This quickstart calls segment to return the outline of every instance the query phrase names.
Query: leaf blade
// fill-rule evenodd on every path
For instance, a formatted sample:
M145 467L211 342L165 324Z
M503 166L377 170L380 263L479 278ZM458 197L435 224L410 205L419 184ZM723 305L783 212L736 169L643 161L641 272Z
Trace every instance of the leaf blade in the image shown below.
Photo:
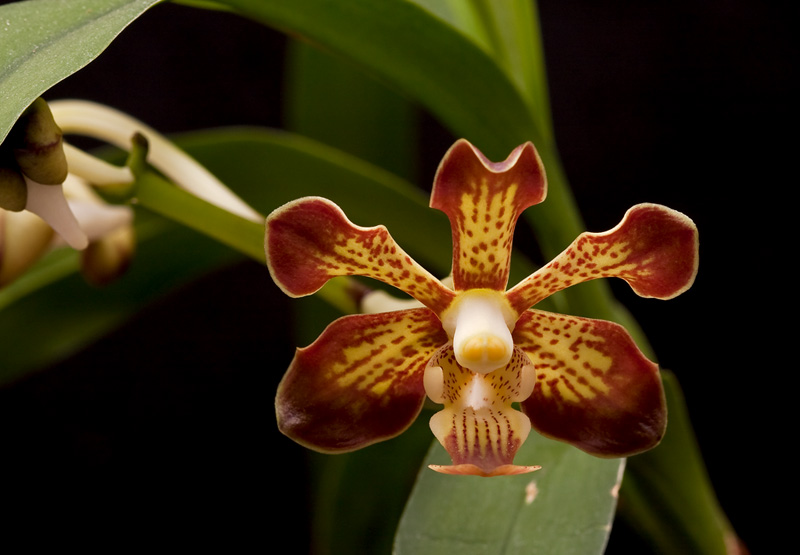
M440 475L423 467L402 518L395 541L395 555L453 553L464 555L546 553L602 554L607 542L616 506L616 496L625 466L625 459L598 459L569 446L532 433L517 455L515 464L541 464L543 469L530 474L498 478L457 477ZM445 451L436 442L429 453L425 464L448 464L449 460Z
M358 64L423 104L459 135L471 139L491 158L503 159L513 148L527 140L538 140L540 133L537 129L521 93L505 72L487 52L467 36L446 22L416 4L402 0L330 2L322 0L298 0L290 4L252 0L224 0L244 15L291 34L298 34Z
M85 66L100 54L121 31L159 0L86 0L78 10L72 3L53 0L28 0L0 7L0 22L3 39L0 52L0 88L3 92L3 100L0 104L0 141L3 140L18 117L31 102L55 84Z

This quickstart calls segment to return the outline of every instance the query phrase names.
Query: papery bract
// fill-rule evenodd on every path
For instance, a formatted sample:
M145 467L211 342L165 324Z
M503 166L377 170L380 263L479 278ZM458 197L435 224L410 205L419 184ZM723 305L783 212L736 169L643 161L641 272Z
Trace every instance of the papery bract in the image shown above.
M531 142L516 148L504 162L492 163L465 139L452 146L437 169L430 205L448 214L453 234L452 288L444 285L401 250L383 226L364 228L351 223L335 203L319 197L301 198L277 209L267 218L265 248L270 275L286 294L296 297L312 294L334 276L357 275L375 278L406 292L423 306L406 310L347 316L332 323L312 345L299 350L277 390L276 409L279 429L299 443L323 452L345 452L393 437L405 430L419 414L426 396L445 406L431 418L431 429L453 459L453 465L431 467L441 473L493 476L529 472L539 467L513 465L514 455L532 428L598 456L621 457L649 449L660 441L666 425L666 408L657 366L642 355L625 329L614 323L546 312L531 308L544 298L571 285L600 277L622 277L641 296L668 299L690 288L697 270L698 248L697 229L687 216L657 204L640 204L630 209L617 227L605 233L583 233L555 259L506 292L514 229L521 211L546 199L546 179L539 156Z

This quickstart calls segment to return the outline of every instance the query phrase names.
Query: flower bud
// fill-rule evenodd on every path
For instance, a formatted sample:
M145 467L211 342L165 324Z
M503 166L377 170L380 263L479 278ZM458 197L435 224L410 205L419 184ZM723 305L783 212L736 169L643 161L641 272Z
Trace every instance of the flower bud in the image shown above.
M96 241L90 243L88 247L81 252L81 271L84 278L88 283L98 286L107 285L121 276L129 266L135 250L135 234L132 226L126 225L112 231Z
M53 185L61 184L66 179L68 168L63 146L61 129L57 125L47 104L42 98L37 98L22 115L14 127L12 141L14 156L22 172L32 180L42 184Z
M0 210L0 287L3 287L17 278L45 254L49 248L54 234L53 229L37 216L27 211L11 212Z
M0 209L16 212L24 210L27 202L27 187L23 177L20 173L17 168L0 165Z

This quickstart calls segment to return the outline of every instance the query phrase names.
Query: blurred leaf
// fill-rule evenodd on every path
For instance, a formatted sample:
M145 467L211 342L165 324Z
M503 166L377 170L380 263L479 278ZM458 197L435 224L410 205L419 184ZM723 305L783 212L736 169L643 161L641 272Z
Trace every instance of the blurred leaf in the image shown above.
M523 142L540 136L521 92L497 63L478 45L467 36L421 7L404 0L351 0L347 2L332 2L321 0L299 0L289 3L254 0L224 0L241 14L253 18L290 34L297 34L324 48L361 66L425 106L456 133L473 141L491 158L505 157L515 147Z
M125 27L159 0L84 0L79 4L58 0L28 0L0 6L0 24L3 41L0 50L0 89L3 93L0 109L0 142L4 139L21 112L35 99L61 80L82 68L100 54Z
M19 282L0 292L0 306L7 304L0 312L0 335L3 339L3 347L0 351L0 385L6 384L73 354L118 326L149 302L165 294L181 283L223 263L239 259L235 253L214 241L168 222L147 218L146 222L138 224L139 240L135 257L130 269L120 281L100 289L87 285L78 272L78 252L62 250L45 259ZM24 286L27 279L36 281L38 289L16 299L16 287Z
M662 371L669 412L669 423L666 434L660 445L652 450L629 459L619 507L620 515L650 543L656 552L668 555L728 555L728 543L735 543L735 535L719 506L708 476L693 432L681 389L672 372Z
M418 112L412 104L381 83L340 58L328 55L306 43L292 40L288 43L285 70L284 98L286 129L344 151L385 169L405 179L414 179L418 155L416 139Z
M491 38L495 57L517 83L528 102L537 127L542 137L554 148L554 139L545 66L545 60L538 16L534 0L509 0L505 2L485 2L481 0L471 2L480 8L486 25L488 34Z
M626 459L597 459L563 443L550 440L532 432L518 453L514 463L523 465L540 464L543 469L529 474L502 478L457 477L439 474L426 468L422 469L398 529L394 554L399 555L433 555L456 553L460 555L474 555L548 553L586 555L603 553L610 531ZM450 464L450 458L436 441L427 458L425 464Z
M432 437L424 411L422 416L407 430L398 437L351 453L332 455L310 453L314 498L312 518L314 544L313 555L362 554L390 554L397 526L421 464L430 445Z
M492 2L484 0L410 0L456 28L487 52L515 83L524 96L543 138L552 143L553 138L547 87L544 55L535 0L508 0L501 2Z
M488 53L492 53L493 45L485 22L481 20L481 11L479 7L480 0L408 0L423 8L460 31Z

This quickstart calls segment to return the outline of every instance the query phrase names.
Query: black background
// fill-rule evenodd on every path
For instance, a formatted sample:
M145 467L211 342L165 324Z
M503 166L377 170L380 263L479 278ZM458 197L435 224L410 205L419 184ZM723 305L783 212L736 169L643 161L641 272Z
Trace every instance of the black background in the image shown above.
M790 494L786 446L795 442L796 417L790 407L796 363L790 358L793 292L784 236L797 178L787 170L794 154L790 102L796 47L788 31L796 16L768 2L731 1L623 2L540 2L554 119L560 152L588 229L598 231L613 227L628 207L639 202L658 202L682 211L697 222L701 239L700 273L692 290L669 302L642 300L616 284L613 288L642 324L664 367L674 370L681 381L702 450L722 506L753 553L768 552L783 526L775 500ZM305 552L304 530L296 527L305 508L305 491L281 494L282 486L303 475L300 449L274 431L272 404L275 386L292 353L287 301L272 284L265 268L246 262L210 276L155 304L92 348L18 384L0 389L0 437L7 476L31 494L19 497L39 506L31 515L69 514L76 500L95 505L103 523L141 519L142 534L160 524L171 530L186 516L208 533L269 546L267 535L292 530L296 552ZM45 98L83 97L111 104L168 133L231 124L281 125L282 35L234 16L163 4L137 19L99 59L49 92ZM426 117L420 139L439 159L452 138ZM149 513L131 517L126 500L152 496ZM419 182L429 185L436 167L421 164ZM613 536L609 552L626 552L627 538ZM90 531L99 523L94 516L82 524Z

